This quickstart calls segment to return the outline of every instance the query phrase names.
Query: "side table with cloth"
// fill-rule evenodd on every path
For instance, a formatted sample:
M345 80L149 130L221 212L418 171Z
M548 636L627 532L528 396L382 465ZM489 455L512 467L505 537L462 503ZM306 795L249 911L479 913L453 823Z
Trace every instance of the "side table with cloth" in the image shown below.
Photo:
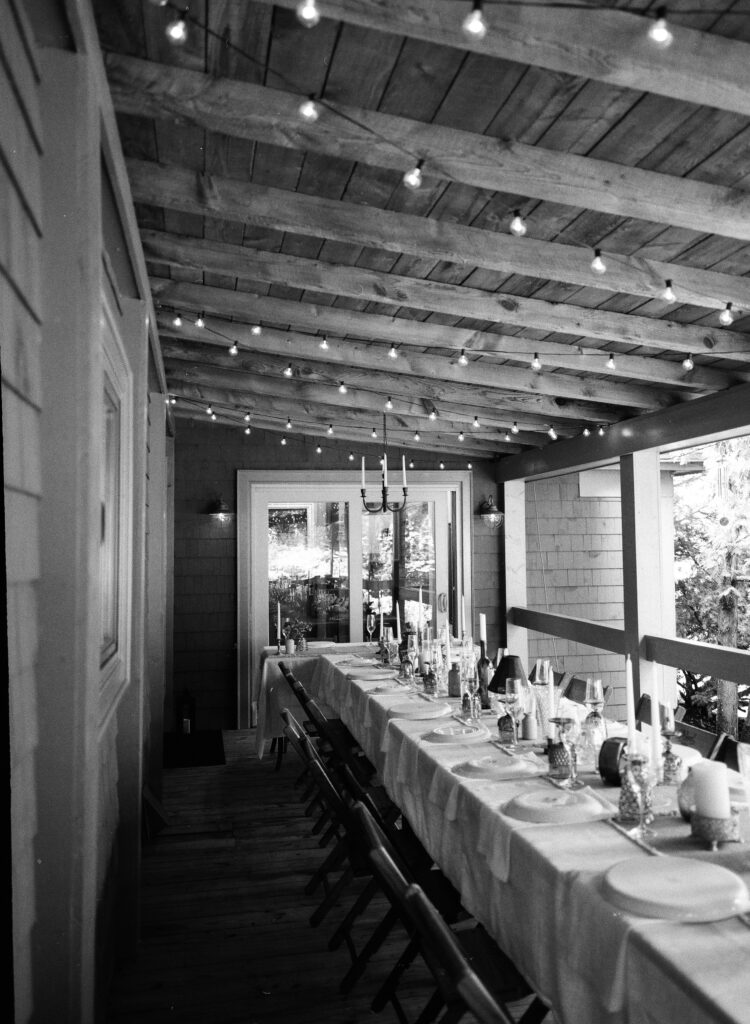
M707 923L688 923L627 913L608 900L602 889L603 874L617 862L641 858L647 872L651 855L604 820L567 824L531 823L507 817L499 809L516 794L551 785L542 777L492 781L462 777L451 770L467 760L502 754L487 741L467 745L429 742L425 737L440 722L389 716L390 706L423 699L405 690L386 695L376 682L357 679L324 654L314 668L315 683L377 766L389 795L400 807L424 845L461 894L465 907L487 928L541 996L551 1004L562 1024L731 1024L750 1024L750 930L744 918L734 917ZM684 855L686 879L697 857L723 864L750 883L750 856L747 845L729 844L713 854L701 851L679 816L663 819L671 838L666 852ZM585 776L597 798L617 802L619 789L603 787L597 776Z
M301 710L279 668L279 663L283 661L314 698L325 700L316 684L318 659L324 652L332 663L360 655L372 656L375 645L358 643L345 644L310 642L306 653L290 655L283 652L278 656L276 646L264 646L260 658L257 706L256 749L259 758L263 758L269 741L283 737L283 724L280 717L280 710L291 704L295 716L301 716Z

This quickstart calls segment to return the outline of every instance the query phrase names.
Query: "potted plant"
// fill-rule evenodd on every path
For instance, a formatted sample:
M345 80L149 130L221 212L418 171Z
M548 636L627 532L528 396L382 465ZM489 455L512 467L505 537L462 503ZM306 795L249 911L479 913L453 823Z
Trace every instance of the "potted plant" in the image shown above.
M306 650L307 642L306 637L312 628L310 624L298 618L287 619L282 628L282 632L286 642L287 653L294 653L295 648L302 652Z

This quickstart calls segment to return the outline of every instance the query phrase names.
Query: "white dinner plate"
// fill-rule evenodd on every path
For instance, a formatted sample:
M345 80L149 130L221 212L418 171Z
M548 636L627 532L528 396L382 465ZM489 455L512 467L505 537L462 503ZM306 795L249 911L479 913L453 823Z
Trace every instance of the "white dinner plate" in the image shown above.
M451 772L463 778L478 780L493 780L497 781L543 774L548 770L548 765L534 755L527 757L520 757L503 755L499 757L489 756L463 762L453 767Z
M389 678L388 674L371 669L354 669L345 673L349 678L366 682L376 681L383 682ZM396 673L391 670L390 677L395 678Z
M450 705L442 703L430 703L422 700L395 705L389 709L389 716L417 720L426 720L444 717L451 714L453 709Z
M706 922L719 920L748 912L750 908L750 893L743 879L731 871L714 863L675 856L639 857L622 861L612 866L604 876L603 891L607 899L621 909L642 916L688 922Z
M403 687L395 682L394 683L377 686L367 692L371 694L378 695L391 695L403 693Z
M468 743L489 740L490 732L482 725L471 725L454 722L454 723L436 728L425 736L424 739L431 742L446 743Z
M616 807L605 799L599 797L590 789L569 790L553 789L545 787L528 791L517 796L501 807L501 813L522 821L542 824L577 823L613 817Z

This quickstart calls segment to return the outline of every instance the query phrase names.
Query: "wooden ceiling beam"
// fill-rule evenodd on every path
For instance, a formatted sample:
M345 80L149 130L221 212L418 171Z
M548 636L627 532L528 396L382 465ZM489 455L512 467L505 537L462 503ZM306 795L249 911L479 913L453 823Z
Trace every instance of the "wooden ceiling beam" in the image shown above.
M194 125L205 130L405 172L421 159L424 175L489 190L528 196L571 206L686 228L698 232L750 240L750 194L740 189L716 185L502 139L325 101L317 122L303 122L298 108L306 97L228 78L216 79L204 73L109 52L105 59L114 106L121 113L160 120L183 126Z
M214 314L220 318L234 317L247 324L270 323L309 332L316 331L326 334L411 347L444 349L460 354L463 349L469 356L498 357L528 362L537 351L544 366L565 368L579 372L586 371L603 372L606 354L602 349L479 331L310 303L293 301L247 292L236 292L152 277L151 281L154 297L161 305L174 310ZM663 359L618 354L616 371L605 371L616 377L634 378L688 390L708 391L723 388L744 380L744 373L729 373L699 366L688 372L680 364ZM235 327L223 320L223 329L229 333Z
M163 335L199 343L211 343L208 337L216 329L241 345L239 355L228 359L242 360L248 352L263 353L294 364L300 358L315 363L321 363L334 374L345 377L353 371L378 371L383 374L422 378L435 376L446 382L514 390L519 392L642 408L654 409L666 404L653 389L624 384L616 384L593 377L550 374L484 361L461 366L453 359L433 353L421 354L403 349L396 359L389 359L388 349L381 345L366 346L355 342L332 344L325 351L320 348L319 339L311 335L267 329L259 336L254 336L250 327L237 325L229 332L226 325L211 320L204 329L184 322L180 328L173 327L168 317L161 314L159 325ZM219 339L213 338L221 341L222 352L227 353L228 338Z
M251 325L204 317L206 328L198 328L184 320L180 328L174 328L172 315L163 311L157 316L161 335L180 337L225 349L234 341L242 349L292 357L300 356L322 362L359 366L378 366L386 372L425 374L433 372L459 383L491 384L495 379L501 387L512 387L524 392L553 394L571 396L564 386L571 383L559 375L549 376L492 362L492 357L498 354L492 348L474 344L469 353L483 356L483 360L470 360L468 366L462 367L454 356L435 353L411 353L408 346L402 347L396 360L389 358L390 347L379 338L367 345L331 339L326 350L320 349L320 338L316 335L266 327L260 336L254 334ZM616 378L639 379L649 383L665 383L677 388L702 392L722 389L750 378L750 374L730 374L699 366L688 372L678 363L652 357L616 355L614 368L606 368L608 352L550 343L545 345L529 342L528 358L532 349L539 354L544 369L563 368L578 374L606 374ZM574 385L574 393L595 401L610 402L613 395L602 380L594 379L588 386L591 390L580 393L580 376ZM509 344L517 339L499 337Z
M576 338L585 336L632 345L684 353L709 351L713 356L723 352L750 362L750 343L746 335L726 330L707 330L702 326L583 307L394 274L202 239L143 229L141 238L148 259L171 266L231 274L241 279L284 286L378 303L538 330L563 333Z
M456 418L464 411L468 424L476 414L482 420L487 412L507 416L506 425L521 419L525 413L542 418L545 426L571 419L580 425L600 422L612 423L622 418L622 412L600 404L578 402L489 388L450 384L434 378L410 378L370 371L350 371L347 375L348 397L339 399L343 406L355 404L382 416L385 399L390 395L395 403L399 399L408 402L408 408L399 410L419 416L435 407L440 410L453 405L452 417ZM188 343L172 344L169 339L162 339L162 353L169 360L172 376L182 380L201 380L214 386L240 388L250 384L259 393L334 404L338 402L338 377L320 372L320 366L309 361L295 360L292 378L284 377L283 370L289 360L276 360L268 356L246 357L246 366L240 366L240 357L218 355L214 349Z
M419 216L318 197L196 172L185 168L132 159L127 162L130 184L136 203L265 228L418 256L462 265L593 287L609 293L625 293L659 300L669 279L678 302L722 310L729 301L737 308L750 308L750 279L602 250L608 273L596 276L591 269L591 253L587 248L525 237L520 239L505 231L495 232Z
M587 78L750 116L750 47L747 43L691 29L680 23L680 10L670 11L669 26L675 39L670 47L659 49L646 36L655 15L592 6L556 7L553 2L541 6L486 3L483 11L488 30L484 39L468 38L461 32L461 22L470 7L448 0L327 0L322 5L322 16L369 28ZM300 0L260 0L293 9Z

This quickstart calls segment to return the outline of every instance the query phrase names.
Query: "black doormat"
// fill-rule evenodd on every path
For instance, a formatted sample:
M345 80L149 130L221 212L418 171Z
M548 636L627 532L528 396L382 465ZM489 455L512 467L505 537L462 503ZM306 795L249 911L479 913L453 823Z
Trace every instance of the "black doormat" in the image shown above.
M164 734L163 761L164 768L200 767L225 764L225 757L222 733L219 729L218 730L197 731L188 735L173 733Z

